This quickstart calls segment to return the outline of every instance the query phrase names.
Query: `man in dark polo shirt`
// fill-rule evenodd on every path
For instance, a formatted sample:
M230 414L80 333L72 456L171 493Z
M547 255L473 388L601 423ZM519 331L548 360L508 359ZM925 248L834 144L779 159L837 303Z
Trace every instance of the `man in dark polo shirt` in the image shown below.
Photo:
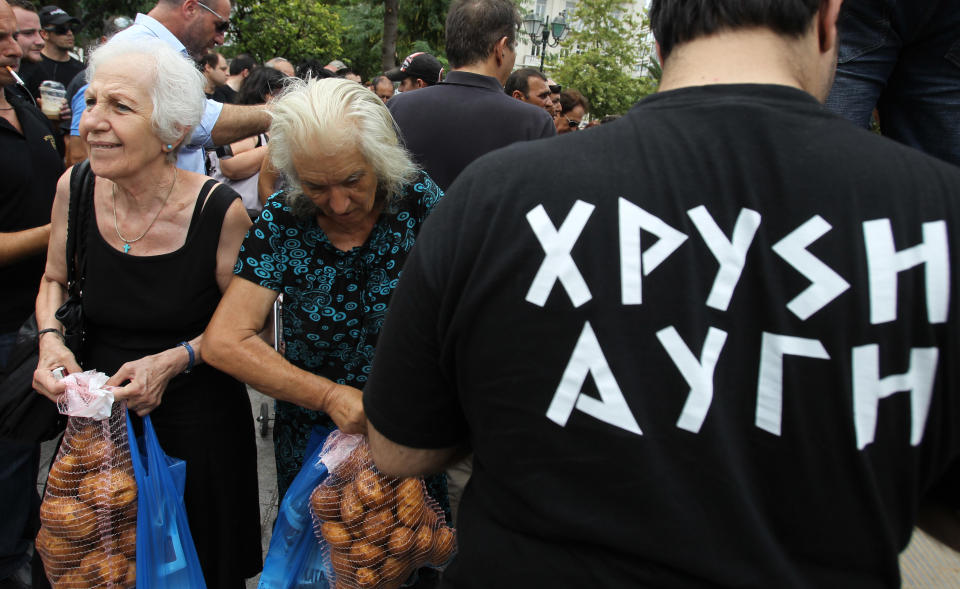
M50 229L50 213L57 182L63 170L50 123L35 105L10 87L15 80L6 67L17 68L22 52L14 37L18 25L13 12L6 2L0 0L0 139L0 216L0 357L0 375L5 367L19 327L33 311L39 283L43 272ZM0 518L0 587L30 587L29 550L37 530L39 501L36 488L39 454L38 445L0 439L0 495L3 499L4 518Z
M402 132L406 146L442 190L446 190L464 167L483 154L518 141L555 136L552 119L543 109L512 99L504 94L503 86L515 62L516 27L520 16L512 0L456 0L451 6L446 19L446 54L452 69L442 83L413 92L402 93L389 101L388 107Z

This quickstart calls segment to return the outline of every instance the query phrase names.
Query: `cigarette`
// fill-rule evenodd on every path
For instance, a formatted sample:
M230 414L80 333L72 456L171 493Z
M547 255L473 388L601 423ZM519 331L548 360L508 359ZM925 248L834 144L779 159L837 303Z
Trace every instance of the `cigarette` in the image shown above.
M20 86L25 86L25 84L12 67L8 65L9 66L5 66L6 68L11 74L14 78L17 84L22 85Z

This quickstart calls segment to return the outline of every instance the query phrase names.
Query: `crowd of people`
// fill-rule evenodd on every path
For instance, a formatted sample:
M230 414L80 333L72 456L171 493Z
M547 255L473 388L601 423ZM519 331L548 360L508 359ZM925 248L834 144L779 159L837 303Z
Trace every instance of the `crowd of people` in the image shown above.
M897 587L897 558L916 524L960 551L960 392L953 390L958 282L953 273L960 234L960 29L947 0L873 13L865 0L652 0L650 18L664 67L659 91L622 115L591 122L589 98L532 68L515 68L520 15L513 0L453 0L446 18L446 70L437 56L417 51L367 83L343 61L227 58L215 51L230 24L230 0L160 0L147 14L107 16L99 43L84 64L71 55L79 20L54 5L38 9L28 0L0 0L0 174L0 368L5 365L21 324L35 312L39 353L33 388L54 402L65 388L57 372L104 371L138 427L149 413L164 451L187 462L184 507L208 587L239 587L260 571L263 561L253 420L245 384L275 399L274 446L280 497L300 470L315 425L368 435L376 465L390 476L419 476L458 531L459 553L442 574L422 571L416 586ZM0 588L45 587L48 581L30 546L37 531L39 446L0 438L0 493L11 515L0 521ZM68 266L82 271L85 338L80 352L67 347L56 311L68 296ZM67 258L67 218L78 201L82 261ZM64 87L63 105L41 111L47 81ZM71 194L71 166L96 177L84 194ZM867 131L875 108L882 135Z

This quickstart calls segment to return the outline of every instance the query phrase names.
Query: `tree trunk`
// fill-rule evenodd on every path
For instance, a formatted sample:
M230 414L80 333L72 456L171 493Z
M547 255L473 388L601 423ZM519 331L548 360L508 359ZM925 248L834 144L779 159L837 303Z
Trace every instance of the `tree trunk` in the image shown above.
M382 48L381 63L382 71L386 72L395 67L396 63L396 47L398 32L398 14L399 0L384 0L384 24Z

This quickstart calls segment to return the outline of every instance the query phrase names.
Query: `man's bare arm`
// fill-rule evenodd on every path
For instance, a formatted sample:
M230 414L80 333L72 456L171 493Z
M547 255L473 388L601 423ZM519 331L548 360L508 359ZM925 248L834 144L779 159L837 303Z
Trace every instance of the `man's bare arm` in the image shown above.
M27 257L45 252L47 248L50 232L50 223L42 226L15 232L0 233L0 266L7 266Z
M217 145L226 145L267 131L272 120L264 106L231 105L227 104L223 108L211 133L212 141Z
M378 432L368 419L367 424L367 433L375 464L379 470L385 474L398 477L419 476L440 472L466 454L462 448L456 447L437 449L425 449L413 448L394 443Z

